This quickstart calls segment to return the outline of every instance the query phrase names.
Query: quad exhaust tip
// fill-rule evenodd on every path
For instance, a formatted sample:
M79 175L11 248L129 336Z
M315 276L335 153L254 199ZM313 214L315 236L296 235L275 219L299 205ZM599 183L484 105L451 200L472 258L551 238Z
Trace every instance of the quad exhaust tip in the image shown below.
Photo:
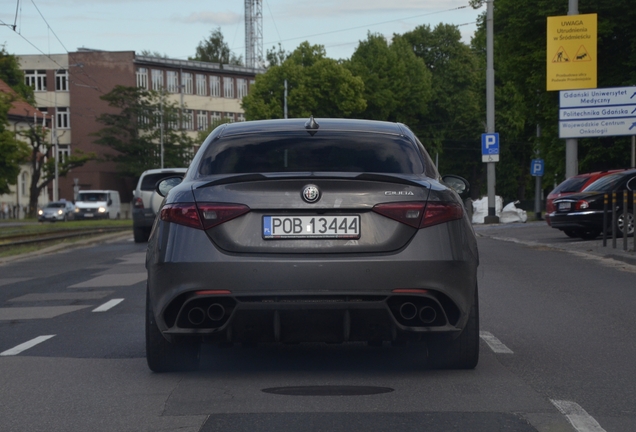
M437 314L434 308L430 306L425 306L420 309L419 313L419 317L421 321L425 324L430 324L434 322L437 317Z
M200 325L204 322L205 318L205 311L201 308L197 307L193 307L188 313L188 319L191 325Z
M208 307L207 314L209 318L213 321L218 321L222 320L225 315L226 310L225 310L224 306L218 303L214 303Z
M418 312L417 308L414 303L409 302L405 302L400 306L399 311L401 317L406 320L411 320L417 316L417 312Z

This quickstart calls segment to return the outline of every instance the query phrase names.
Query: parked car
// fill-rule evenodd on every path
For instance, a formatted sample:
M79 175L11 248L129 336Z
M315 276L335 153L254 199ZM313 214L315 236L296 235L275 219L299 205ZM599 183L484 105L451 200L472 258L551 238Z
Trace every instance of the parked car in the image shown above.
M220 125L206 138L184 178L165 178L156 187L166 198L149 240L147 252L146 355L150 369L157 372L198 368L200 343L321 342L426 343L429 367L473 369L479 361L479 331L477 269L479 260L475 234L457 191L468 193L468 183L459 176L440 177L424 146L404 124L346 119L311 119L253 121Z
M561 198L581 191L601 177L611 174L624 171L624 169L619 169L615 170L611 170L599 171L588 173L579 174L566 179L550 192L546 198L546 212L545 219L548 225L551 225L550 214L555 211L554 202L555 199ZM578 237L578 235L573 235L573 237ZM569 230L566 234L571 233Z
M74 219L74 213L75 207L71 201L61 200L48 203L44 208L38 210L38 222L49 221L53 222L58 221L65 221Z
M164 178L172 176L184 175L187 169L185 168L170 168L168 169L153 169L143 172L139 179L136 187L133 193L132 207L133 229L134 241L138 243L147 242L150 234L151 229L163 198L155 192L156 183Z
M553 228L561 230L571 237L580 237L584 239L593 239L603 232L604 208L604 198L605 194L617 193L616 214L616 222L619 235L634 235L634 210L630 195L628 207L628 216L625 220L623 209L623 191L633 192L636 187L636 169L631 169L601 177L581 192L554 200L555 210L550 214L551 224ZM610 212L607 229L611 229L612 221ZM611 213L611 209L611 203L608 207Z
M121 205L119 192L114 190L83 190L78 193L76 201L76 206L74 214L76 219L119 219L121 214Z

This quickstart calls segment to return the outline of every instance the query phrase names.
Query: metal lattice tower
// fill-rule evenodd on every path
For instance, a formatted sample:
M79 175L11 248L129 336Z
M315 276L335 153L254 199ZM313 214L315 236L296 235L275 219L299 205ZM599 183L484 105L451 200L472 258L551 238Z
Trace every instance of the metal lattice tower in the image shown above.
M245 0L245 34L246 56L246 66L252 68L259 68L263 66L263 43L262 14L262 0Z

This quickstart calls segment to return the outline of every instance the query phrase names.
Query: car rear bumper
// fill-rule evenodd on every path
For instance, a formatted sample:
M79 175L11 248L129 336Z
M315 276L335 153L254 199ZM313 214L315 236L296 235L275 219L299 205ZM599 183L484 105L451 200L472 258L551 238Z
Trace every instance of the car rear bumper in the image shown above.
M463 220L419 230L410 243L401 250L386 254L305 254L301 256L274 254L227 254L217 249L203 231L160 222L150 242L147 259L149 294L160 330L168 337L197 335L219 340L302 341L393 340L405 334L417 335L434 332L459 332L464 326L474 298L478 257L472 234L464 232ZM171 229L180 231L172 236ZM209 313L210 307L218 313Z
M550 219L550 225L554 228L562 230L571 229L602 230L603 226L603 211L593 210L588 210L586 211L582 211L566 213L562 213L554 212L549 215ZM610 214L608 220L612 219Z

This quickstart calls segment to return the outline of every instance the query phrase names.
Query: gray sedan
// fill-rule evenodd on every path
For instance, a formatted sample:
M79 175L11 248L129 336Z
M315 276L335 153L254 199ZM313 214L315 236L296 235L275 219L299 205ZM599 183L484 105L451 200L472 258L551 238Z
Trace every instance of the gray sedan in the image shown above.
M472 369L478 364L479 332L477 277L478 253L474 232L458 194L469 190L466 181L456 176L440 177L424 146L404 124L374 121L312 118L246 122L221 125L210 134L193 160L185 178L166 178L157 185L158 193L167 196L149 240L147 256L148 282L146 322L147 362L154 372L197 369L200 343L234 344L319 342L414 343L426 343L429 367Z

